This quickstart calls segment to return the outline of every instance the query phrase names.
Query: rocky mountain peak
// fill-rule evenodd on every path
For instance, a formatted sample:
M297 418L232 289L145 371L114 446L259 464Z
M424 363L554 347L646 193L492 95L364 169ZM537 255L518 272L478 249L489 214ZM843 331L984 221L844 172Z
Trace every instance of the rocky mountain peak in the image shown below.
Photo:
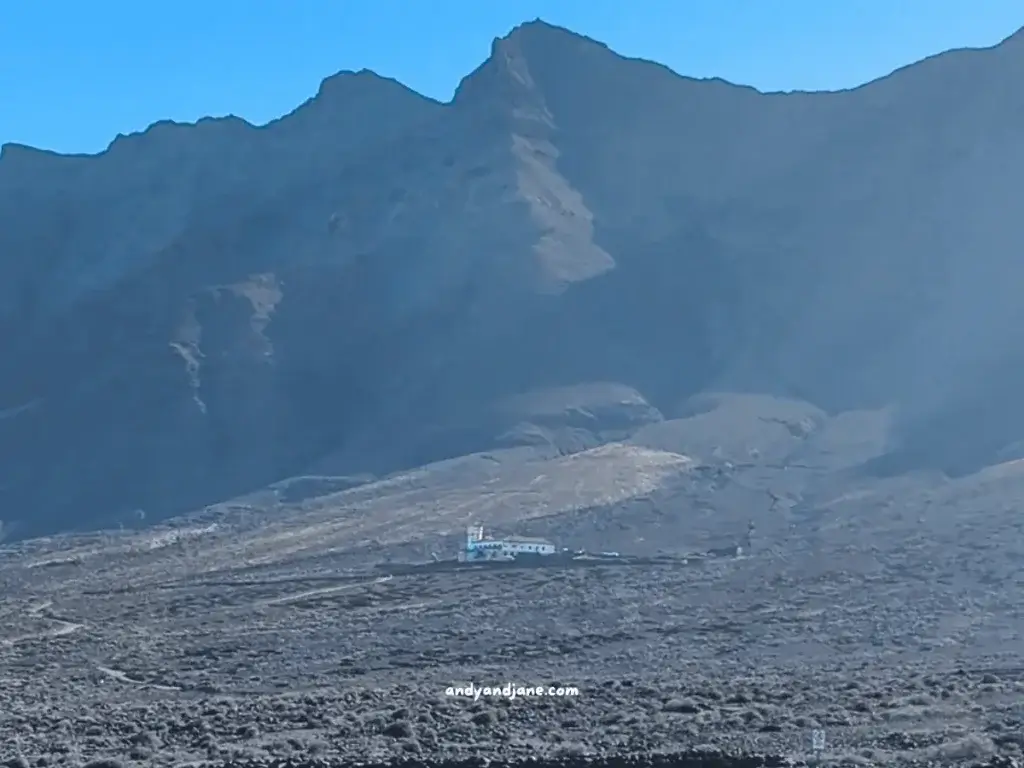
M322 80L315 96L308 102L334 102L338 103L349 102L349 106L355 101L378 97L385 93L399 98L406 97L422 100L426 98L394 79L382 76L367 68L356 71L346 70L340 71Z
M1019 32L997 49L935 58L853 91L828 94L772 94L680 77L664 67L621 57L595 41L535 20L494 41L489 58L461 83L451 105L439 104L373 72L343 72L325 79L315 96L288 115L259 130L235 118L157 124L93 157L67 157L7 144L0 160L0 505L36 532L93 524L141 507L161 517L262 487L330 458L340 472L386 472L493 448L511 427L493 415L496 405L517 394L612 381L634 389L658 413L709 389L798 396L828 412L922 404L891 441L908 447L899 465L981 466L1024 435L1019 334L1022 236L1012 191L1024 171L1018 58ZM957 415L955 462L920 448L938 441L926 427L946 411ZM601 429L581 436L574 421L563 445L591 445Z
M558 66L566 60L576 58L598 49L607 51L607 47L588 38L538 19L516 26L505 36L493 39L489 57L472 73L462 80L452 102L459 106L503 105L511 106L543 100L542 80L558 77Z

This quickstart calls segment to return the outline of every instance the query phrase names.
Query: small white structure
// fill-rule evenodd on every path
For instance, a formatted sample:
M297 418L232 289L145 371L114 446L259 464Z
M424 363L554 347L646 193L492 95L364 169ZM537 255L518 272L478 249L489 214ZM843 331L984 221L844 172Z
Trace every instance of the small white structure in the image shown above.
M508 537L501 539L493 539L485 536L482 526L472 526L467 528L465 545L458 559L465 562L476 561L509 561L521 556L540 556L553 555L557 549L552 543L544 539L524 537Z

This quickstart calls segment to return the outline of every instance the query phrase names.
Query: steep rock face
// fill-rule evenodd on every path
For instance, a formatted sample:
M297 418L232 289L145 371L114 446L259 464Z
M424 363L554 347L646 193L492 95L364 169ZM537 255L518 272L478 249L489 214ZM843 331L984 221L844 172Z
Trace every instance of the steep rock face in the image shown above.
M102 155L65 157L8 144L0 159L0 508L23 534L115 521L139 507L158 517L257 488L327 461L338 474L379 473L508 444L546 444L573 451L657 421L688 396L706 389L744 390L806 399L827 410L897 406L901 440L886 471L928 464L953 472L1006 454L1024 424L1007 355L1020 353L1022 247L1013 194L1024 167L1021 34L990 50L945 53L847 93L764 94L725 82L685 79L656 64L621 58L601 44L536 21L495 42L490 58L461 84L451 104L441 105L370 73L341 73L293 113L259 129L235 118L158 124L141 134L118 138ZM585 392L589 382L619 382L640 400L588 410L596 420L625 418L628 428L576 424L579 408L513 415L505 407L526 392Z

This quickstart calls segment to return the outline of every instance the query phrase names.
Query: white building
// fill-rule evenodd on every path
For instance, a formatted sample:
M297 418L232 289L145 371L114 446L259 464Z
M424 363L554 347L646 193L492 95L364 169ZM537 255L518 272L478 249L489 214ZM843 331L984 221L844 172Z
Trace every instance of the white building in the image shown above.
M459 561L498 560L511 560L523 555L532 556L553 555L556 550L554 545L546 539L514 536L495 540L486 536L481 526L472 526L467 529L464 549L459 554Z

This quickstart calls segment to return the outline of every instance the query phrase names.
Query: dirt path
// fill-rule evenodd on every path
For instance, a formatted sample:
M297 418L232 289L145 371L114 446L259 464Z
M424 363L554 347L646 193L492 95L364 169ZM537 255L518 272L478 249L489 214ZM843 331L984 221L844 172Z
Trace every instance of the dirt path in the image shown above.
M368 581L303 591L263 601L259 605L267 606L276 605L283 605L315 597L320 597L330 595L355 588L368 586L389 581L393 577L389 575L381 577Z
M151 683L133 678L123 671L116 669L103 666L97 666L96 669L101 673L120 682L132 685L136 685L164 691L181 691L182 689L177 686L169 686Z

